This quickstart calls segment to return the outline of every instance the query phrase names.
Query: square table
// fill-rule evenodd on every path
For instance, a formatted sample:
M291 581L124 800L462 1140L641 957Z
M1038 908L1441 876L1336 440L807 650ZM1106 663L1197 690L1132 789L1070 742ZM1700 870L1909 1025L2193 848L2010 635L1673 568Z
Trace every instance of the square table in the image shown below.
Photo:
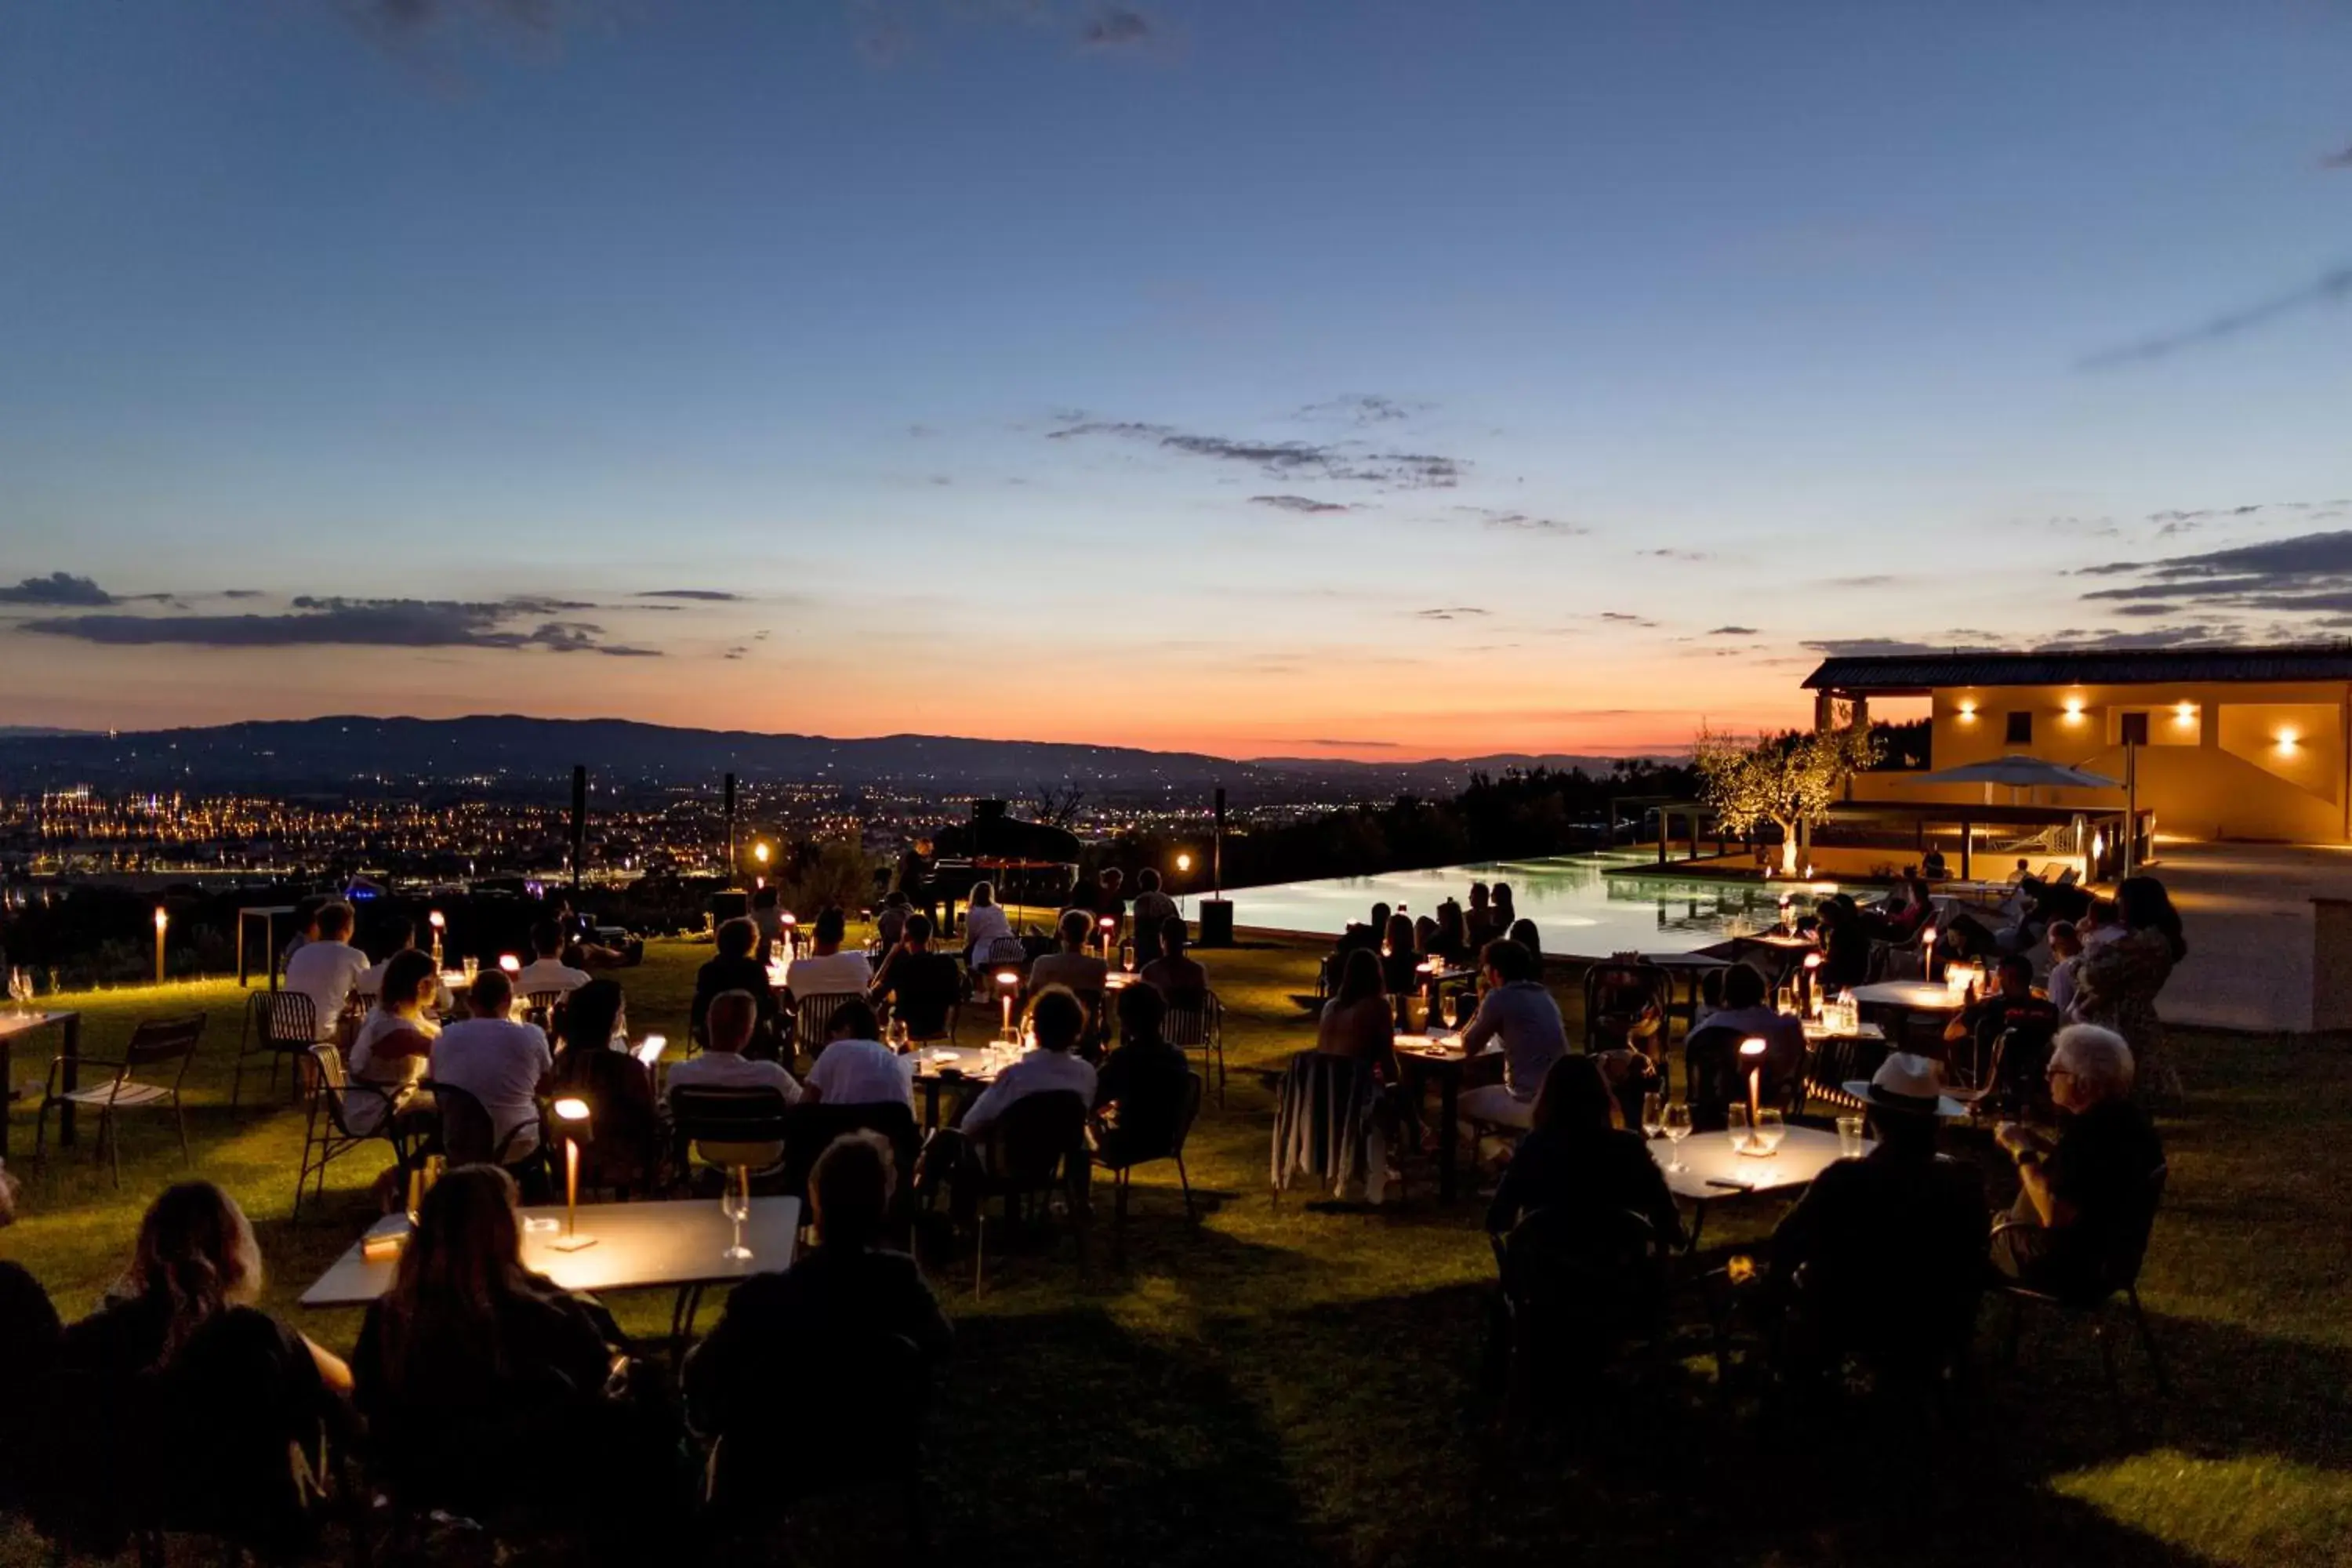
M13 1049L15 1039L46 1027L58 1027L60 1037L59 1055L65 1059L59 1089L68 1093L79 1088L80 1015L73 1011L46 1010L21 1011L13 1009L0 1012L0 1161L8 1156L7 1106L14 1101ZM60 1107L60 1144L69 1146L76 1142L75 1107L69 1100Z
M1430 1036L1400 1033L1391 1039L1407 1096L1418 1100L1426 1082L1433 1078L1439 1087L1439 1202L1449 1205L1456 1199L1458 1140L1457 1106L1459 1092L1471 1058L1464 1054L1459 1035ZM1492 1041L1481 1056L1499 1056L1501 1046Z
M1697 1132L1685 1139L1679 1148L1681 1170L1668 1169L1675 1157L1675 1145L1665 1138L1649 1141L1650 1153L1664 1173L1670 1192L1696 1208L1688 1246L1695 1250L1707 1213L1717 1203L1765 1195L1796 1196L1826 1168L1842 1157L1838 1133L1791 1126L1775 1152L1765 1156L1747 1155L1734 1147L1727 1132ZM1864 1138L1862 1151L1868 1152L1874 1142Z
M950 1085L984 1088L992 1083L1002 1067L1017 1058L1017 1053L992 1065L983 1047L923 1047L908 1054L912 1084L924 1097L924 1126L936 1129L940 1124L939 1106L942 1089Z
M694 1311L703 1289L787 1268L793 1261L801 1217L801 1199L790 1196L754 1196L743 1229L744 1241L754 1256L739 1261L721 1257L732 1240L733 1227L716 1199L583 1205L578 1209L579 1235L596 1237L595 1244L568 1252L555 1249L565 1211L561 1205L525 1207L522 1263L568 1290L600 1292L675 1287L679 1292L673 1330L681 1339L691 1331ZM362 1306L378 1298L392 1285L398 1255L371 1261L362 1256L364 1238L346 1250L299 1298L304 1308ZM379 1220L369 1236L404 1231L408 1223L404 1214ZM550 1220L558 1228L532 1230L528 1222Z

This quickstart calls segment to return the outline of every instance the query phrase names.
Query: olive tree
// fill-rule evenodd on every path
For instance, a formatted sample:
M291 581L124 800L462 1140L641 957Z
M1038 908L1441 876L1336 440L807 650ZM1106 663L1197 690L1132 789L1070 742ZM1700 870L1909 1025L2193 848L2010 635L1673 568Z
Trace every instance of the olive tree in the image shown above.
M1788 875L1800 870L1801 834L1824 820L1850 776L1876 762L1881 742L1867 721L1857 725L1752 738L1717 734L1702 727L1693 752L1702 795L1726 827L1744 835L1769 822L1782 833L1781 870Z

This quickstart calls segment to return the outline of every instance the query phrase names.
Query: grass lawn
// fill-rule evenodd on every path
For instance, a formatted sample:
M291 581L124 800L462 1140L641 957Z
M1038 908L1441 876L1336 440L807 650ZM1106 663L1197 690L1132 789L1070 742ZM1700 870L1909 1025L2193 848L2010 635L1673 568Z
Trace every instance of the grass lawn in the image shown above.
M2173 1175L2143 1283L2177 1394L2158 1403L2135 1345L2120 1352L2134 1415L2129 1436L2110 1417L2089 1336L2030 1320L2019 1369L2005 1373L1991 1353L1962 1430L1935 1439L1889 1438L1864 1412L1829 1425L1768 1429L1749 1397L1718 1392L1703 1338L1659 1384L1627 1389L1574 1429L1504 1441L1474 1384L1493 1268L1475 1202L1438 1207L1422 1171L1401 1213L1315 1212L1266 1199L1270 1100L1250 1070L1310 1043L1287 994L1309 988L1313 962L1302 948L1266 946L1204 954L1229 1010L1230 1105L1205 1112L1189 1163L1207 1208L1197 1233L1184 1226L1171 1168L1141 1173L1125 1261L1099 1239L1087 1272L1069 1247L992 1260L990 1294L975 1304L961 1264L937 1280L960 1335L930 1426L940 1544L950 1560L1146 1563L1560 1562L1565 1549L1717 1563L2332 1563L2352 1561L2352 1053L2342 1039L2179 1036L2174 1057L2192 1091L2188 1112L2163 1124ZM212 1018L190 1114L197 1170L235 1192L257 1224L272 1272L268 1302L326 1344L350 1347L356 1313L304 1314L293 1299L366 1222L369 1163L348 1161L300 1229L286 1220L302 1126L285 1102L232 1112L226 1103L240 994L214 983L61 999L85 1012L85 1050L104 1056L139 1016L200 1007ZM68 1316L87 1310L121 1265L144 1200L182 1170L164 1119L130 1118L119 1194L84 1147L34 1169L30 1104L12 1115L26 1212L0 1251L35 1269ZM656 942L626 984L634 1025L683 1039L685 1001L706 947ZM614 1303L632 1330L663 1331L668 1298L640 1294ZM1770 1223L1770 1209L1707 1227L1712 1249L1751 1243ZM37 1542L0 1531L0 1563L43 1561ZM21 1084L43 1065L28 1051L15 1068Z

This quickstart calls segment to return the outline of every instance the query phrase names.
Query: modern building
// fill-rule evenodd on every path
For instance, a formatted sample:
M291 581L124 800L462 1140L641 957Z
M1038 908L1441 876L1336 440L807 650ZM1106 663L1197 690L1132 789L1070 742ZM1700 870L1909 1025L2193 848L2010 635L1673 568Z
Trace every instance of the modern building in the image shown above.
M2136 770L2137 805L2164 834L2190 837L2331 844L2352 843L2352 643L2324 646L2134 650L1906 654L1828 658L1803 684L1816 693L1816 723L1826 724L1842 700L1866 717L1872 698L1927 698L1932 711L1932 765L1937 771L2020 752L2121 780ZM1982 785L1921 784L1918 774L1894 772L1860 774L1853 783L1853 800L1963 805L1986 800ZM2032 805L2111 810L2125 805L2123 790L2045 789L2034 792Z

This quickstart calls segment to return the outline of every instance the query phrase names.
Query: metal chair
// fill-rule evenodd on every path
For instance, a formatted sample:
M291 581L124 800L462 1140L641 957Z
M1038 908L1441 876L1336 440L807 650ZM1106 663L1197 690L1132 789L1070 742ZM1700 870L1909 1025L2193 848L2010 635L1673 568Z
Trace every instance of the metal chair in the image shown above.
M2168 1180L2168 1165L2160 1163L2144 1179L2135 1210L2111 1235L2107 1253L2097 1259L2086 1278L2069 1289L2053 1289L2019 1280L1997 1280L1992 1292L2010 1305L2004 1359L2014 1364L2021 1314L2027 1305L2048 1307L2088 1323L2100 1352L2104 1377L2122 1425L2122 1394L2110 1333L2111 1308L2121 1299L2147 1358L2158 1394L2168 1399L2171 1386L2137 1291L2137 1282ZM1995 1226L1994 1237L2020 1222L2008 1220Z
M704 1163L725 1170L747 1170L761 1176L782 1169L790 1124L789 1109L782 1093L774 1089L680 1086L671 1090L668 1100L677 1168L683 1173L698 1156Z
M552 1039L557 1035L561 1012L568 998L568 993L558 990L530 993L525 999L524 1020L539 1026Z
M1160 1160L1173 1160L1178 1169L1188 1222L1197 1224L1197 1215L1183 1156L1188 1137L1202 1106L1205 1081L1200 1073L1189 1073L1179 1112L1167 1145L1154 1149L1120 1151L1117 1159L1107 1158L1098 1148L1092 1156L1097 1165L1112 1173L1114 1179L1114 1237L1123 1239L1130 1173L1135 1166Z
M314 1044L305 1070L311 1086L303 1151L295 1192L292 1219L299 1223L305 1188L314 1173L317 1178L316 1196L323 1198L325 1172L331 1162L373 1142L384 1142L393 1149L397 1163L404 1172L411 1162L408 1147L397 1130L395 1116L400 1102L390 1090L381 1086L351 1080L341 1050L331 1043ZM382 1117L372 1131L354 1131L351 1116L353 1102L381 1104Z
M249 1058L267 1054L270 1060L270 1079L273 1090L280 1061L297 1058L297 1073L320 1035L316 1006L310 997L301 993L284 990L252 994L242 1023L232 1089L232 1108L240 1102L242 1076ZM298 1075L294 1087L299 1093L301 1083Z
M1197 1049L1202 1057L1201 1073L1204 1080L1213 1059L1215 1067L1215 1091L1221 1110L1225 1102L1226 1072L1223 1043L1222 1004L1213 992L1203 992L1198 1006L1169 1006L1163 1018L1162 1034L1165 1040L1190 1054Z
M432 1092L439 1121L439 1143L446 1161L451 1167L477 1163L495 1164L520 1174L543 1156L549 1143L536 1116L515 1124L499 1135L495 1121L480 1100L470 1091L447 1082L425 1079L417 1088ZM539 1131L538 1143L520 1159L509 1158L517 1142L528 1130Z
M793 998L793 1045L794 1051L813 1058L823 1048L833 1015L846 1002L863 999L860 992L816 993Z
M51 1108L69 1106L98 1110L100 1116L98 1139L108 1153L113 1185L120 1187L119 1133L114 1119L119 1110L168 1106L173 1112L184 1163L194 1164L185 1130L182 1089L206 1021L206 1015L197 1014L177 1018L141 1021L118 1061L80 1057L79 1066L114 1068L111 1078L98 1087L60 1091L56 1085L68 1058L61 1055L53 1059L37 1123L37 1159L45 1158L47 1118ZM132 1074L142 1069L168 1067L177 1063L168 1084L133 1079Z
M1667 1335L1665 1251L1649 1218L1631 1210L1570 1205L1537 1209L1521 1216L1507 1237L1494 1238L1501 1281L1501 1346L1507 1379L1506 1421L1524 1420L1563 1373L1589 1380L1628 1339L1648 1341L1654 1366L1661 1362Z
M1088 1106L1076 1091L1060 1090L1027 1095L1013 1102L979 1141L967 1176L976 1186L973 1294L977 1297L983 1289L988 1197L1003 1199L1007 1228L1020 1219L1030 1201L1065 1191L1084 1262L1090 1159L1085 1138Z

